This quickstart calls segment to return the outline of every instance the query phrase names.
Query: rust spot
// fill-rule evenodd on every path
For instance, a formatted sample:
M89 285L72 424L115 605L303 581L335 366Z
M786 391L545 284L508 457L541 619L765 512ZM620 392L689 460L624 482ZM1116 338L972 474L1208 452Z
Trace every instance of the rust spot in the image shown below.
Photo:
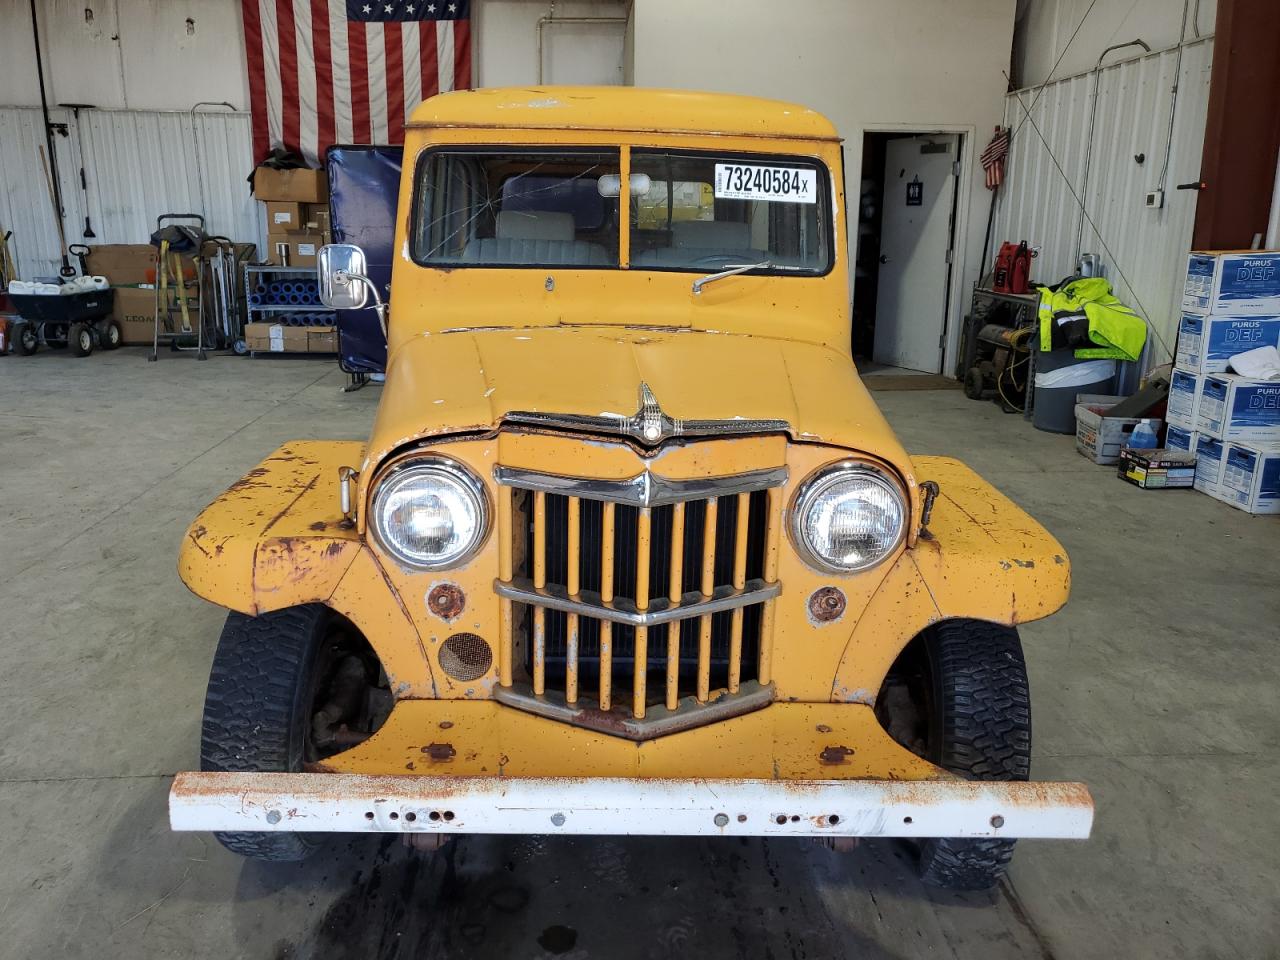
M411 772L417 769L414 761L410 761L405 764L405 768Z
M848 758L856 752L853 749L842 745L831 745L824 748L819 755L821 763L825 765L843 765L848 763Z
M318 532L326 530L328 526L327 522L321 520L313 522L309 526L310 530Z
M817 732L824 733L828 733L832 732L832 728L828 725L824 724L820 724L815 727Z
M847 601L842 591L834 587L828 586L817 589L810 597L808 603L809 614L815 622L824 623L838 620L844 613Z
M451 721L446 720L442 721L438 725L440 729L451 729L455 724Z
M324 552L326 557L336 557L343 551L343 543L340 541L333 541L326 546Z
M456 755L456 751L452 744L446 743L434 743L434 742L422 748L423 753L428 755L433 762L450 762Z
M459 617L465 608L466 601L465 592L455 584L446 582L435 585L430 591L427 598L427 605L430 612L446 621L451 621Z
M1013 562L1016 566L1027 569L1031 569L1035 567L1035 562L1032 560L1022 560L1014 559Z

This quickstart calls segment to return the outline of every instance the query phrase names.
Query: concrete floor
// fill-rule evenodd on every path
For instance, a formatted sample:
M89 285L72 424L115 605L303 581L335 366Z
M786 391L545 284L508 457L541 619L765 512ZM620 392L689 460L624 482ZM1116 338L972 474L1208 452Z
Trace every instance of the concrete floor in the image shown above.
M342 396L340 372L326 361L170 357L148 365L140 349L78 360L49 352L0 360L0 697L10 721L0 745L0 957L343 957L796 958L863 957L1280 957L1280 592L1276 586L1280 520L1251 518L1193 492L1141 492L1075 454L1070 438L1046 435L954 390L875 394L912 451L960 455L1039 518L1066 544L1075 565L1075 597L1062 614L1024 629L1035 704L1035 776L1088 781L1097 798L1097 826L1091 842L1024 842L997 897L939 895L916 883L906 849L880 841L843 856L804 842L480 838L462 841L451 858L419 859L388 838L341 838L304 865L264 865L234 859L207 836L169 832L165 804L171 774L196 764L201 704L222 613L187 593L174 572L177 545L194 513L284 439L366 436L378 388Z

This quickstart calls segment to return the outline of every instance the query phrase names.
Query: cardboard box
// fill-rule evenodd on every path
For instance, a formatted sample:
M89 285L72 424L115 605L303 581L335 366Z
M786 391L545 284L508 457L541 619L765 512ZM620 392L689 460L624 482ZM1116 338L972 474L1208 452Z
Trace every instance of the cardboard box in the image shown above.
M91 247L86 259L89 275L104 276L112 286L129 286L154 283L156 278L155 273L159 249L148 244L112 244ZM196 277L195 262L191 256L183 254L181 260L184 276L188 282L194 282Z
M1184 313L1179 324L1175 353L1175 367L1194 373L1210 373L1227 372L1230 358L1236 355L1259 347L1280 345L1280 315L1268 316L1203 316Z
M303 228L310 231L322 233L327 236L330 232L330 212L327 204L307 204L304 213Z
M1121 451L1134 428L1143 418L1112 417L1107 415L1108 410L1125 398L1117 396L1080 394L1075 409L1077 427L1076 434L1076 450L1098 464L1112 464L1117 462ZM1160 419L1153 419L1153 425L1158 434Z
M308 328L290 326L277 323L264 323L254 322L245 325L245 340L250 352L303 353L308 352Z
M264 206L268 234L300 230L305 229L307 205L299 202L291 201L265 201Z
M1268 251L1198 251L1190 253L1182 303L1183 312L1202 315L1214 314L1231 315L1280 315L1280 251Z
M1169 424L1166 433L1166 447L1172 450L1180 450L1190 453L1195 453L1199 437L1198 432Z
M321 203L328 201L328 186L325 171L321 170L302 169L278 170L266 167L257 167L254 173L254 192L257 199L264 201L289 201L301 203Z
M289 267L304 267L316 265L318 249L327 242L325 235L316 232L302 231L304 232L268 233L267 252L270 262Z
M1186 370L1175 369L1170 376L1170 385L1167 403L1166 419L1169 424L1189 430L1197 429L1199 399L1203 376Z
M1216 496L1221 473L1223 450L1223 443L1213 438L1201 436L1198 439L1196 453L1197 458L1193 485L1195 489L1212 496Z
M1252 514L1280 514L1280 448L1232 442L1225 449L1220 479L1215 496L1227 503Z
M338 336L336 327L328 326L324 327L307 327L307 348L309 353L326 354L336 354L338 349Z
M127 345L150 344L154 343L155 290L153 286L118 286L113 288L115 292L112 316L120 325L122 334L122 342Z
M1120 478L1144 489L1188 489L1193 486L1197 456L1184 451L1165 449L1133 449L1127 448L1121 451L1117 473Z
M1280 443L1280 381L1250 379L1231 374L1205 375L1199 394L1196 428L1199 432L1221 440L1255 441L1265 443Z

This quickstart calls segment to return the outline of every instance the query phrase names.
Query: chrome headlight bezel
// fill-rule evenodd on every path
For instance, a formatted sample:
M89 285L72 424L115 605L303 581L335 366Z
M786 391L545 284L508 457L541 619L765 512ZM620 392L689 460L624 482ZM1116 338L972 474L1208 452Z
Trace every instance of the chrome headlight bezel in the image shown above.
M379 548L404 567L418 571L437 571L457 568L475 556L484 545L490 532L492 512L487 489L478 476L465 465L448 457L429 455L408 460L394 466L377 480L369 500L369 517L367 526ZM466 547L438 560L427 560L404 549L386 531L380 507L381 500L407 482L425 475L452 483L474 503L477 519L476 532Z
M811 473L800 485L792 501L787 524L793 546L806 565L819 572L851 575L873 568L895 554L906 538L911 515L910 499L898 478L875 463L856 459L849 459L825 465ZM890 493L898 502L901 514L901 521L892 545L881 554L861 563L850 565L836 564L818 554L809 542L804 532L804 519L816 498L825 493L833 486L854 476L865 478Z

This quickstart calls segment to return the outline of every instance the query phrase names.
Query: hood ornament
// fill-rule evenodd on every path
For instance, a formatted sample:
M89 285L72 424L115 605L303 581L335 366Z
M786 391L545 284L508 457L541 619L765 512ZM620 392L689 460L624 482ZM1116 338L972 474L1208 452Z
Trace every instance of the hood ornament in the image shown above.
M779 432L789 432L791 426L785 420L735 418L720 420L685 420L673 418L663 411L655 395L647 383L641 382L639 390L639 408L635 414L628 416L617 414L586 415L533 412L511 412L504 416L505 422L541 427L598 432L629 437L645 447L654 447L669 439L687 437L708 437Z

